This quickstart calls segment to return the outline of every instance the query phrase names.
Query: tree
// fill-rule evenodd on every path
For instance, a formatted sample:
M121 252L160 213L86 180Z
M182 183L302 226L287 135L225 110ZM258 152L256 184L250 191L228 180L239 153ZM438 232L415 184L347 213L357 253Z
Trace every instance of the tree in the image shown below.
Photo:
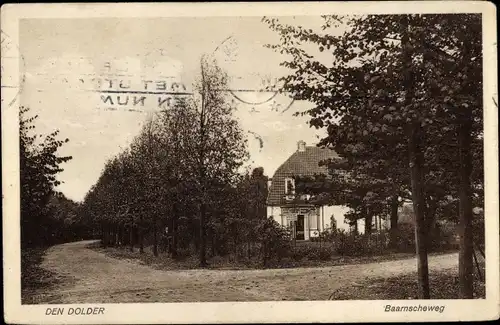
M227 76L217 65L215 61L210 61L206 58L201 59L201 78L195 86L196 96L190 100L184 101L187 109L194 109L196 113L197 127L192 131L197 137L193 153L196 160L196 170L195 177L199 195L199 231L200 235L199 260L201 267L207 266L206 253L206 239L207 209L211 192L208 186L210 182L231 184L235 182L238 169L243 163L247 156L246 147L246 141L243 133L232 113L234 108L222 90L227 89Z
M175 101L174 107L168 110L159 113L157 117L157 133L161 155L158 158L161 183L158 188L163 199L163 208L169 215L166 220L171 236L171 242L169 246L169 251L173 258L177 257L177 252L179 237L178 229L182 212L184 212L185 218L193 211L192 207L195 203L192 195L190 189L194 187L194 172L195 160L192 154L196 141L195 135L192 131L196 128L196 112L192 109L188 109L184 100Z
M419 297L429 299L427 260L428 233L434 217L434 206L446 201L446 195L436 191L440 184L451 184L440 189L451 195L456 194L458 176L453 167L442 163L447 159L440 159L436 153L458 162L457 149L447 146L451 131L460 124L463 162L471 161L464 151L471 139L478 139L481 132L480 94L469 86L480 83L480 25L480 17L476 15L378 15L348 17L324 16L323 32L314 32L298 26L282 25L275 19L264 18L264 22L281 35L281 44L268 46L289 56L290 60L284 61L282 65L295 71L283 79L285 89L294 99L307 100L315 104L313 108L303 113L311 115L311 126L327 128L328 136L319 144L335 149L351 163L359 151L367 154L351 166L361 175L365 174L375 180L386 174L397 185L391 195L395 204L396 195L411 194L417 221L416 231L419 268ZM468 226L470 196L465 189L470 187L465 180L471 180L470 168L461 167L461 200L464 213L461 223L463 238L461 261L462 287L470 285L471 261ZM340 26L346 27L346 32L336 37L324 31ZM331 62L317 58L319 53L329 49L335 59ZM305 51L304 43L316 44L317 52ZM456 112L466 111L469 118L456 119ZM476 126L470 127L458 121L471 121ZM470 43L465 35L475 35ZM442 125L441 131L432 125Z
M212 62L202 59L201 79L195 87L196 96L176 99L171 109L153 114L129 148L109 161L95 187L87 195L84 206L95 214L96 221L101 224L104 244L121 242L112 238L124 238L123 234L128 228L130 241L133 241L132 229L137 228L141 252L143 248L144 235L152 235L153 255L158 255L161 242L168 247L172 256L176 258L178 247L187 248L194 242L200 256L200 265L206 266L207 232L211 237L213 253L224 238L224 228L220 227L234 210L234 201L221 199L234 197L235 187L239 179L239 170L247 156L244 134L232 114L235 108L230 105L222 90L227 88L227 76ZM196 232L200 233L198 237L191 236ZM168 228L168 233L163 235L163 230Z
M247 256L250 260L252 253L251 255L252 246L258 236L258 229L261 223L267 219L266 201L268 194L268 177L266 176L262 167L257 167L252 170L251 174L246 174L239 183L236 189L236 195L238 199L236 203L239 210L238 220L235 221L239 224L232 227L239 227L239 231L234 233L236 242L236 236L238 236L246 242L247 246Z
M45 245L51 243L51 228L50 219L54 211L50 210L49 201L55 192L55 188L61 183L57 179L57 174L64 170L59 166L73 158L69 156L60 156L56 153L60 147L69 140L58 140L57 137L60 131L57 130L48 135L41 141L42 135L32 133L35 128L34 124L39 115L28 117L29 112L29 108L25 107L21 107L19 112L20 130L20 177L21 191L20 195L21 203L21 241L23 246Z

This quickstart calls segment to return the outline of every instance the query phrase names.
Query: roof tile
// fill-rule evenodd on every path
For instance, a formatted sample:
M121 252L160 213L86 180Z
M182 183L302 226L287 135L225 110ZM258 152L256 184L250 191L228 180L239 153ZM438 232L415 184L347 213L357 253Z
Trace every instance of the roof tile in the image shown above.
M304 151L296 151L277 169L273 177L268 197L267 204L275 206L287 204L284 198L285 192L285 177L302 176L312 176L316 174L328 174L327 166L320 166L319 163L324 160L336 158L339 158L338 154L334 151L329 149L321 148L314 146L306 146Z

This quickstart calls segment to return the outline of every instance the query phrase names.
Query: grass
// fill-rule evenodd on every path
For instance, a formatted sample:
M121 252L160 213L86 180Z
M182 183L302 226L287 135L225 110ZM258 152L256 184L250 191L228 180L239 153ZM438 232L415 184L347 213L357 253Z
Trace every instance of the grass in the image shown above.
M52 287L62 282L62 278L51 272L41 267L40 265L48 247L43 247L39 248L27 248L21 250L21 304L31 304L36 303L41 298L39 292L47 288Z
M350 287L339 289L330 295L330 300L393 300L418 299L418 293L417 274L413 273L400 276L369 281ZM459 299L459 282L457 270L448 270L437 273L430 274L430 299ZM475 269L474 280L474 299L485 299L485 285L484 278L480 279L477 273L477 269ZM484 276L484 262L480 267L482 276Z
M145 252L141 254L136 247L133 252L127 247L102 247L98 244L88 248L90 248L115 258L133 260L160 270L178 270L195 269L199 268L199 262L196 254L175 260L170 257L165 253L161 253L156 258L152 253L151 247L145 247ZM315 267L334 266L352 264L361 264L397 260L410 258L416 255L413 253L396 253L390 252L385 254L366 256L337 256L333 255L327 260L323 260L311 259L306 256L299 259L289 257L285 257L280 260L272 260L265 268L284 268ZM262 261L260 257L255 257L250 260L244 257L237 259L232 255L222 257L218 256L212 257L208 256L208 268L226 270L233 269L263 269ZM308 245L305 243L301 243L301 246ZM313 242L312 245L317 245ZM432 255L440 253L433 253Z

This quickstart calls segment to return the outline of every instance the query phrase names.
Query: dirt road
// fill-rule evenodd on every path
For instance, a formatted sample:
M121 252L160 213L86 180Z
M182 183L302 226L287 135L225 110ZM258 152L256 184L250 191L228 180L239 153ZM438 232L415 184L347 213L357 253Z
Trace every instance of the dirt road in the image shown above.
M92 241L84 241L55 246L49 249L42 263L42 267L56 273L64 279L57 287L37 292L36 303L112 303L135 302L184 302L207 301L248 301L291 300L327 300L331 293L338 288L345 286L360 285L366 280L372 278L389 277L416 271L416 260L412 259L365 264L312 268L277 269L257 270L202 270L168 271L155 270L136 261L118 259L107 256L86 247ZM458 254L448 254L429 257L430 272L448 269L457 268Z

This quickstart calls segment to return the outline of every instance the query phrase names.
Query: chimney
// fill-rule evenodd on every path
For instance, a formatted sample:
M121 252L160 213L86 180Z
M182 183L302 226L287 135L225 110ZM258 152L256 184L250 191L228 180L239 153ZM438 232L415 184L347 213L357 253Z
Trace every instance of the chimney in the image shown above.
M300 152L305 152L306 143L302 140L300 140L299 142L298 140L297 146L297 150Z

